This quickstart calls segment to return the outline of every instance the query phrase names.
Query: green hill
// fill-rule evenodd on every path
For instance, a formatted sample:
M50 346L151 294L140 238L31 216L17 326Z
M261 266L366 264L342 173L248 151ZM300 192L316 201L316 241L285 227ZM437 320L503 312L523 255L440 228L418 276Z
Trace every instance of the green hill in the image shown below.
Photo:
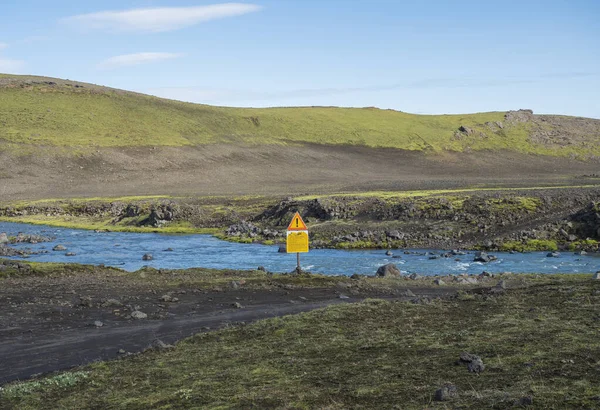
M533 115L527 111L482 113L463 115L416 115L390 110L371 108L302 107L296 108L232 108L186 103L71 81L39 77L0 75L0 140L8 143L79 147L191 146L217 143L282 144L307 143L396 148L407 150L437 152L445 151L466 152L484 150L506 150L525 153L586 158L600 155L600 120L570 117Z

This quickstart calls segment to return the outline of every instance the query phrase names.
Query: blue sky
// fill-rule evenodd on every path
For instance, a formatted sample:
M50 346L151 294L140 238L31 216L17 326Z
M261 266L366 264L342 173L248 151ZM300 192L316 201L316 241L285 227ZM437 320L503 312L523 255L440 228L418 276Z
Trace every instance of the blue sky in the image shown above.
M258 0L245 2L136 0L132 1L0 0L0 72L31 74L72 79L187 101L230 106L294 106L299 105L374 106L416 113L460 113L530 108L537 112L600 117L600 2L593 0L558 1L506 0L501 2L461 1Z

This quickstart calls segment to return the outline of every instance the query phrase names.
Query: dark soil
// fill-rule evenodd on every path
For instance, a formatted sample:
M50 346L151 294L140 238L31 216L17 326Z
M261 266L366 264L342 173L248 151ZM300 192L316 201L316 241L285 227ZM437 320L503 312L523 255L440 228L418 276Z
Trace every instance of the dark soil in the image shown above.
M415 297L393 296L389 291L370 289L348 292L336 286L306 287L290 285L265 284L258 287L241 284L237 289L228 287L187 284L171 284L172 280L159 281L96 269L77 276L53 277L22 277L2 280L0 288L0 369L0 385L12 381L101 360L114 359L128 353L140 352L159 340L165 343L172 343L194 334L269 317L298 313L338 303L351 303L371 297L410 299ZM410 289L418 296L438 297L454 294L453 288L430 288L418 286ZM134 309L148 314L146 319L135 320L129 316ZM166 302L160 299L165 295L177 298L176 302ZM109 298L121 302L122 306L110 306ZM94 321L101 321L104 326L96 327ZM339 298L342 293L348 293L348 298ZM237 302L243 307L234 307Z

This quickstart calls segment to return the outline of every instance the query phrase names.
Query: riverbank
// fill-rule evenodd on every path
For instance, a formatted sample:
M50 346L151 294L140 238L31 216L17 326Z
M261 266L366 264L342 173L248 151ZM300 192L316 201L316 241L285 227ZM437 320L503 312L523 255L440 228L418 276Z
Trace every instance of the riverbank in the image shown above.
M294 212L300 211L310 228L311 248L374 249L419 248L424 249L462 249L496 251L597 251L600 240L600 218L598 212L600 200L600 186L513 189L479 189L391 192L374 192L281 198L260 196L230 197L136 197L79 199L5 203L0 205L0 220L106 231L181 233L209 233L225 240L244 243L261 243L270 245L284 242L286 227Z
M310 275L272 275L259 271L214 271L202 269L179 271L145 269L131 273L115 269L73 265L26 264L1 279L0 295L9 302L0 314L0 351L6 376L37 373L88 362L94 358L111 359L19 383L4 385L0 391L0 407L29 409L60 408L162 407L285 408L416 408L532 406L536 408L595 407L600 403L600 345L597 340L600 282L589 275L508 275L480 278L476 284L454 282L439 286L430 278L413 281L407 278L352 278ZM260 318L298 313L284 318ZM176 341L197 332L192 338Z

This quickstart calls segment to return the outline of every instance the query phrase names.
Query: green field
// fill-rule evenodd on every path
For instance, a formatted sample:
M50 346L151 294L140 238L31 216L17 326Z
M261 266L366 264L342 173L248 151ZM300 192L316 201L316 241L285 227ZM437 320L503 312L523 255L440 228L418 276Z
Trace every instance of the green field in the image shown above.
M591 281L589 275L564 275L535 277L530 275L508 279L515 288L495 297L463 291L455 298L424 304L370 300L357 304L338 305L308 313L269 320L198 335L183 341L173 350L152 351L120 360L96 364L32 381L4 386L0 391L0 407L27 409L55 408L74 409L92 408L161 409L199 408L222 409L272 408L283 409L329 409L518 408L531 403L534 408L596 408L600 402L600 347L597 336L598 307L600 302L600 281ZM465 365L456 364L462 351L481 356L486 366L482 374L469 373ZM434 392L445 383L454 383L459 394L449 402L434 402Z
M496 112L460 115L415 115L397 111L372 108L301 107L291 108L230 108L186 103L90 85L74 88L79 83L33 77L21 77L16 82L0 85L0 139L8 143L79 147L185 146L218 143L275 144L313 143L322 144L341 144L395 148L428 152L486 150L513 150L518 152L566 156L571 155L600 155L600 144L588 143L584 144L576 143L559 147L534 143L529 140L530 123L507 124L501 129L486 124L504 120L504 112ZM462 125L474 130L471 134L455 134ZM588 142L598 140L600 135L587 135ZM43 81L53 80L51 86Z

